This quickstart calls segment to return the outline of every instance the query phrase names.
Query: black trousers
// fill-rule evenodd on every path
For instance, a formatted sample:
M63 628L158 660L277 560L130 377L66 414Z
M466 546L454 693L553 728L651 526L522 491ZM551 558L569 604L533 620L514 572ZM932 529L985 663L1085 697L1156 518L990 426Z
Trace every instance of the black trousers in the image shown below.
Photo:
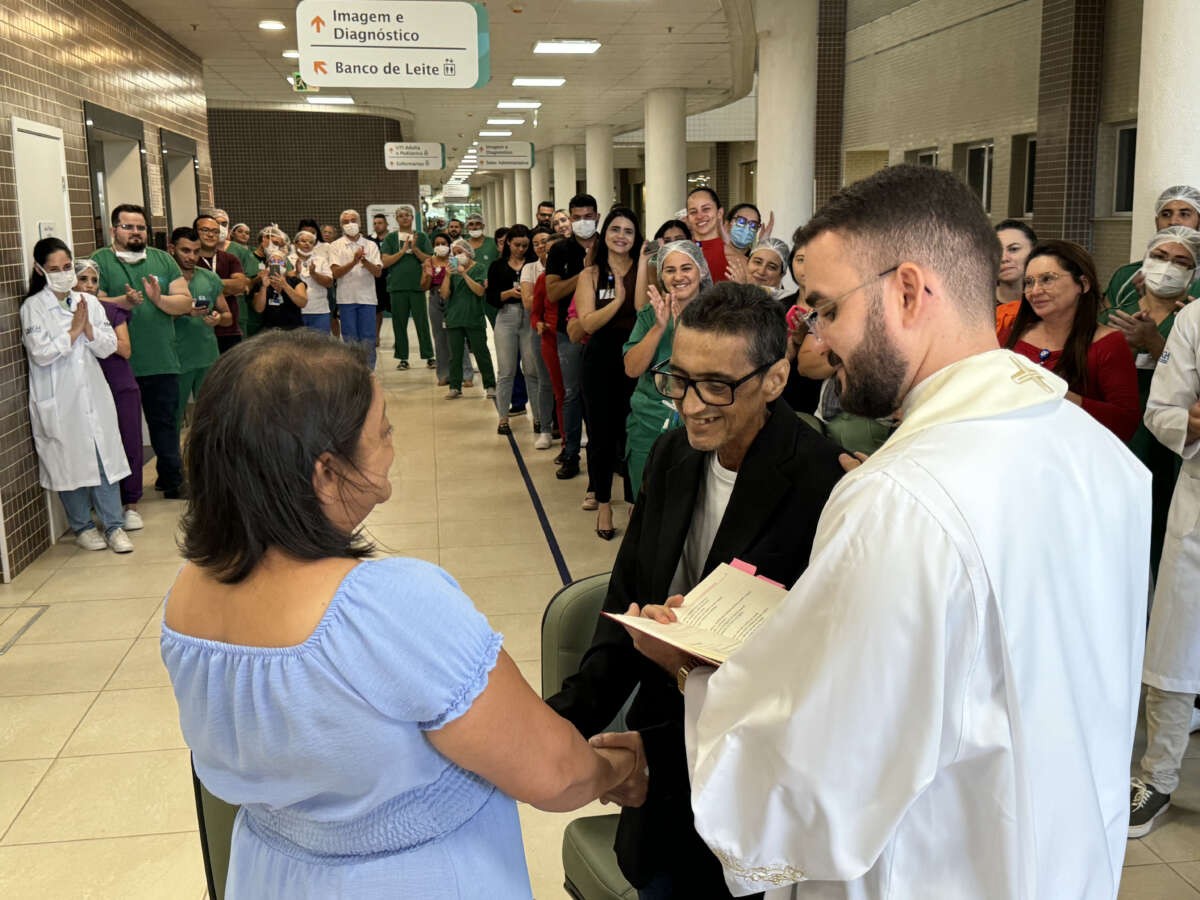
M174 374L143 376L136 379L141 392L142 409L146 419L152 446L156 456L157 480L155 485L166 491L178 490L183 481L182 462L176 420L178 414L179 376Z
M219 352L224 354L242 341L242 336L240 335L216 335Z
M630 411L630 400L637 381L627 377L624 370L623 347L630 332L606 326L591 336L583 354L581 378L581 388L586 411L588 432L587 463L590 484L599 503L611 503L612 485L618 462L624 455L626 421Z

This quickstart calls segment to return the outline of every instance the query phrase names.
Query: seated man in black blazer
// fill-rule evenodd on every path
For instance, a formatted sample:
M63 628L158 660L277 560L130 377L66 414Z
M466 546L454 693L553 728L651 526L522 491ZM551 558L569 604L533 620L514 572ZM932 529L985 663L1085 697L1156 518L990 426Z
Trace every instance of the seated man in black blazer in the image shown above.
M780 397L788 379L787 334L783 311L756 286L724 282L707 289L679 314L671 358L655 375L661 393L675 400L685 427L662 435L647 459L643 486L611 575L605 611L625 613L631 604L662 603L669 596L687 592L721 563L740 559L757 567L759 574L790 587L806 567L821 510L842 472L838 448L800 421ZM693 828L683 734L683 701L675 681L637 651L623 627L602 617L580 668L547 703L589 737L607 727L634 690L638 692L627 715L628 728L640 734L649 779L643 804L623 808L615 846L621 870L643 898L687 898L693 900L730 897L718 862ZM633 795L611 797L619 803L637 803L642 797Z

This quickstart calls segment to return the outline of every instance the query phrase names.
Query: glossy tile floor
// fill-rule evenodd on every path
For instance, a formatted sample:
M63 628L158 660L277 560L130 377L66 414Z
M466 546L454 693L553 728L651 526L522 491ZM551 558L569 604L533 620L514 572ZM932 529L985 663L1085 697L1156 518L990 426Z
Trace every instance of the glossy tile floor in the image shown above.
M121 900L200 900L207 894L196 832L188 759L157 641L163 596L180 564L174 541L175 520L182 507L152 494L142 506L146 529L133 535L136 551L124 557L59 544L10 585L0 585L0 646L38 616L0 661L0 895L4 900L90 898ZM421 557L445 566L505 636L505 645L535 689L539 687L539 626L545 603L562 584L507 440L495 434L496 414L478 386L451 403L425 368L395 371L386 335L378 371L387 391L390 416L397 428L393 497L369 518L370 534L389 553ZM1128 845L1122 900L1200 900L1200 741L1193 741L1169 821L1147 838ZM512 420L515 435L573 578L609 569L618 547L594 536L594 515L579 510L586 480L556 481L550 451L534 451L531 419L527 416ZM562 828L575 814L557 815L521 808L535 898L563 898L560 856ZM628 510L618 505L616 523L623 527Z

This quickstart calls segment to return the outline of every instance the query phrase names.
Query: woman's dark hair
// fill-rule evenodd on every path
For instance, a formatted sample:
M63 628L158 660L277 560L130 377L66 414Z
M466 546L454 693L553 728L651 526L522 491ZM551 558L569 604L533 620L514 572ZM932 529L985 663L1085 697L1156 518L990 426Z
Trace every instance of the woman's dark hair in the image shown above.
M608 250L605 238L607 231L613 221L617 218L624 218L630 221L634 227L634 241L629 252L630 258L636 263L639 256L644 239L638 215L632 209L621 206L614 206L605 217L601 226L597 233L600 239L594 245L593 261L597 268L597 289L604 285L611 274L611 270L608 258Z
M303 230L312 230L316 235L318 241L322 241L321 230L316 220L312 218L306 218L299 221L296 230L297 233Z
M719 196L713 188L706 186L700 186L690 189L685 197L688 199L698 193L707 193L716 207L721 208L722 206Z
M493 239L498 245L501 240L506 239L510 232L510 228L506 226L502 226L494 231Z
M1029 241L1032 246L1038 244L1038 238L1036 232L1028 224L1023 221L1015 219L1007 219L1002 221L995 226L995 231L998 233L1003 230L1008 230L1008 229L1020 231Z
M374 550L358 533L346 533L327 519L313 484L314 467L319 457L328 452L357 472L356 455L373 393L372 374L360 347L308 329L268 331L222 355L210 371L197 401L184 464L191 497L182 521L181 549L185 557L227 585L243 581L272 547L296 559L363 558Z
M739 203L730 210L726 216L726 223L731 223L736 216L741 210L748 209L753 210L760 223L764 220L758 207L751 203Z
M44 267L48 258L58 251L65 251L69 257L73 258L71 249L64 241L56 237L41 238L33 247L33 258L39 267ZM25 295L25 299L41 292L48 285L44 274L32 269L28 289Z
M1088 388L1087 373L1088 351L1094 339L1101 302L1096 269L1090 254L1078 244L1061 240L1046 240L1035 245L1026 262L1026 268L1036 257L1049 257L1056 260L1082 290L1076 309L1071 331L1058 362L1053 371L1065 380L1073 391L1085 395ZM1023 292L1018 311L1005 346L1011 350L1020 338L1041 319L1034 311L1027 297Z
M667 231L674 228L682 230L688 240L692 240L692 232L686 222L678 219L672 219L664 222L656 231L654 237L655 240L662 240Z
M529 239L529 243L524 254L523 260L527 263L535 261L537 258L532 249L532 237L530 229L525 224L514 224L507 230L506 241L506 257L511 259L511 243L514 239L521 238Z
M439 238L444 240L448 246L452 243L452 238L445 232L437 232L431 239L431 243L436 243Z

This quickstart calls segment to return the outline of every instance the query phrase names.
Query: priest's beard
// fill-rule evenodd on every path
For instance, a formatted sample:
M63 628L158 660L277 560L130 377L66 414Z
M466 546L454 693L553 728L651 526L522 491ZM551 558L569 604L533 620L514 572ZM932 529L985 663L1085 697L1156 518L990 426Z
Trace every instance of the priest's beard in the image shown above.
M906 362L888 335L884 321L881 297L877 296L871 299L864 337L858 346L844 363L831 351L828 358L832 365L841 365L844 380L840 401L845 412L872 418L883 418L891 415L900 405L900 395L907 368Z

